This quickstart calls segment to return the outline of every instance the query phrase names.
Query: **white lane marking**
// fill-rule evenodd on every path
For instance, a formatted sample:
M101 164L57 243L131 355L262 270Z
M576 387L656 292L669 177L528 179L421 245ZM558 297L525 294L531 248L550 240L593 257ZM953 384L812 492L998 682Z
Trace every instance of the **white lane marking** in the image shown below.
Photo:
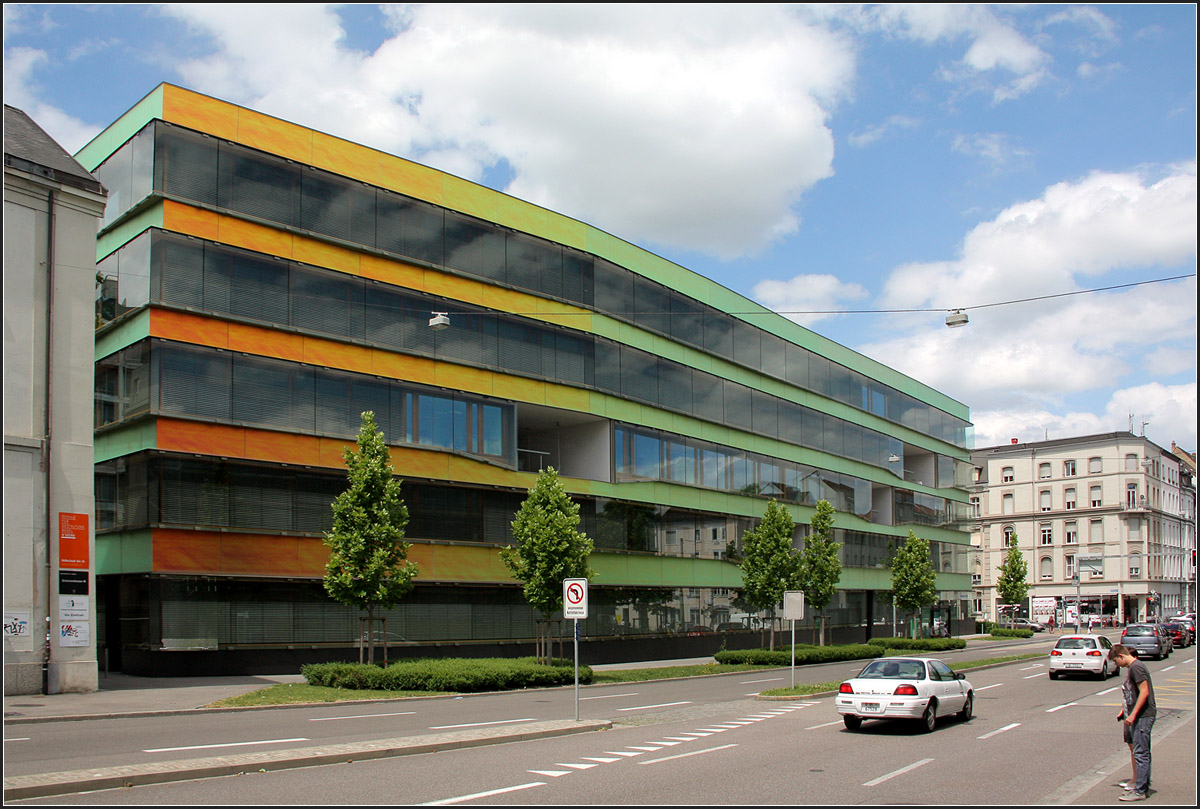
M661 750L663 748L656 746L631 746L627 746L628 749L643 752L649 752Z
M724 732L729 729L724 727L718 726L712 727L699 729L709 733L719 733Z
M647 742L647 744L663 746L666 747L675 746L681 743L678 741L660 741L656 740L656 741Z
M31 737L19 737L15 738L8 738L4 739L5 742L16 741L26 741L31 740Z
M1100 692L1095 695L1098 696L1105 695L1121 689L1123 686L1116 686Z
M550 777L559 777L570 774L571 771L559 771L537 770L526 770L530 773Z
M623 711L642 710L654 708L667 707L681 705L692 704L686 700L681 702L676 702L650 705L638 706L618 709L616 710Z
M289 738L285 739L279 739L232 743L228 743L201 745L148 749L141 751L146 753L169 752L189 750L208 749L269 744L287 743L309 741L311 740L307 738Z
M596 763L588 763L584 764L578 763L568 763L556 762L554 766L566 767L575 770L586 770L598 766Z
M614 755L624 757L633 757L637 756L642 755L642 752L614 751L602 751L609 755Z
M1176 667L1177 666L1173 665L1160 670L1162 671L1160 672L1166 672L1170 671Z
M739 684L754 684L756 683L767 682L781 681L785 678L779 677L775 678L769 678L746 681L739 681Z
M1037 678L1042 676L1041 672L1036 674L1030 675L1028 675L1023 677L1022 679L1032 679Z
M933 761L935 759L929 758L919 761L898 770L892 772L888 774L864 783L863 786L873 786L886 781L915 769Z
M804 729L817 729L831 726L835 725L842 724L842 719L837 721L831 722L818 725L810 726Z
M1004 732L1020 726L1020 723L1014 723L980 736L976 739L984 740Z
M493 790L436 801L428 802L421 805L445 805L498 795L519 790L545 785L545 782L533 782L515 786Z
M689 732L680 735L695 737L705 737L713 734L710 732Z
M639 692L632 692L628 693L583 697L580 698L580 701L591 700L616 698L621 697L629 697L638 695Z
M1055 707L1047 710L1046 712L1050 713L1058 711L1064 708L1076 705L1077 703L1072 702L1061 705Z
M646 760L638 763L641 765L653 764L708 753L731 748L737 746L736 743L722 746L700 750L693 751L686 753L650 760Z
M980 691L989 689L1002 686L1003 682L991 685L982 687L975 689L976 691Z
M612 763L621 760L618 758L596 757L580 757L586 761L590 761L600 763Z
M681 742L685 742L692 741L696 740L696 737L690 736L685 737L681 736L679 737L664 737L667 739L672 741Z
M1034 665L1018 669L1018 670L1022 671L1026 671L1031 670L1037 668L1042 668L1046 664L1034 664Z
M395 716L410 715L416 713L409 711L403 712L387 713L363 715L352 715L332 717L316 718L311 718L307 721L334 721L352 719L390 717Z
M459 724L443 726L432 726L428 729L449 729L481 726L514 723L538 721L537 719L531 718L523 718L521 719L501 720L486 722Z

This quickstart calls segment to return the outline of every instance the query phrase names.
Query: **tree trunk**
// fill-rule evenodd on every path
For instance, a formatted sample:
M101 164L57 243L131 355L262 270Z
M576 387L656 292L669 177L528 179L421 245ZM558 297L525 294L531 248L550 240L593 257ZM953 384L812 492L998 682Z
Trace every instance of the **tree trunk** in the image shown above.
M368 605L368 619L367 623L368 639L368 664L374 665L375 634L374 631L374 604Z

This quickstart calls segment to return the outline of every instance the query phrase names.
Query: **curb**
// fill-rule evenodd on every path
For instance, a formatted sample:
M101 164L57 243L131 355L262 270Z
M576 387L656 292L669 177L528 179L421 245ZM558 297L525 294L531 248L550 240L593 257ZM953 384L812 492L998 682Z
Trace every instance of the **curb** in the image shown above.
M4 801L26 799L210 777L233 775L249 771L261 772L451 750L610 729L612 721L585 721L556 720L507 729L478 729L439 734L287 750L72 771L14 776L4 778Z

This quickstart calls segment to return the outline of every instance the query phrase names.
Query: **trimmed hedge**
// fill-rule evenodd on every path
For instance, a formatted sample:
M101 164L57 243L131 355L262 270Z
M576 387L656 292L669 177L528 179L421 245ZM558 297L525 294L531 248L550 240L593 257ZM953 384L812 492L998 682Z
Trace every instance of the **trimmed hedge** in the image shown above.
M991 637L996 638L1030 638L1034 636L1034 631L1029 629L1022 629L1002 628L994 625L990 632Z
M878 645L864 644L852 644L821 647L797 644L794 648L795 661L797 665L811 664L873 658L887 654L886 650ZM718 663L734 665L740 664L786 666L792 663L791 653L786 649L773 651L762 649L736 650L725 650L717 652L714 656Z
M341 663L307 664L300 670L309 685L361 690L424 691L467 693L574 684L574 662L569 665L547 665L538 663L535 658L506 659L492 658L471 659L445 658L397 662L385 668L372 664ZM579 677L580 683L590 683L593 678L592 669L580 665Z
M966 641L960 638L900 638L881 637L869 639L868 644L884 646L891 649L941 651L960 650L966 648Z

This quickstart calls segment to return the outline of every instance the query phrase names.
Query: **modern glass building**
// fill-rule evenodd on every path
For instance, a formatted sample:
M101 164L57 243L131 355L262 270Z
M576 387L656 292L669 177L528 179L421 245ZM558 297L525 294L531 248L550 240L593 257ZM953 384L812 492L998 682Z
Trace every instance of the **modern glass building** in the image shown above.
M97 567L103 642L112 666L147 674L177 669L230 671L345 656L358 637L358 613L327 598L321 587L331 500L346 484L341 449L355 439L362 411L373 410L389 444L411 518L407 533L420 574L410 598L386 614L392 657L449 645L457 654L494 653L499 645L531 641L535 617L499 559L516 510L542 465L554 466L581 507L582 529L596 542L589 614L582 631L605 659L636 654L639 643L710 644L684 630L752 619L738 607L738 548L772 497L788 505L803 531L819 498L834 504L845 567L830 623L853 637L892 632L886 550L911 529L930 540L949 617L965 617L971 595L967 511L969 412L964 405L904 375L815 334L705 278L588 225L431 168L164 83L93 140L77 156L110 190L99 238L95 397ZM436 314L446 313L449 328L430 327Z

